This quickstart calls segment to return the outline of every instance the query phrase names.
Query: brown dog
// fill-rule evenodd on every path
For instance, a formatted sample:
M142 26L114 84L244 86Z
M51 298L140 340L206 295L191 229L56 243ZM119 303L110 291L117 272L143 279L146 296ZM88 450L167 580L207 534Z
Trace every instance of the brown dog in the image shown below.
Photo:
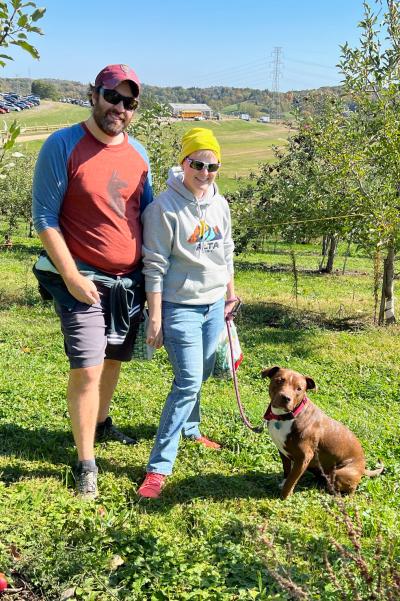
M363 475L375 476L383 472L383 467L373 471L366 470L364 452L358 439L347 427L329 417L306 397L306 390L316 389L313 379L291 370L275 366L262 370L262 377L270 377L269 391L271 402L264 417L268 424L268 428L272 439L277 446L281 457L285 479L282 484L282 499L287 498L293 491L296 484L305 471L309 470L328 479L332 487L338 492L351 493L355 491Z

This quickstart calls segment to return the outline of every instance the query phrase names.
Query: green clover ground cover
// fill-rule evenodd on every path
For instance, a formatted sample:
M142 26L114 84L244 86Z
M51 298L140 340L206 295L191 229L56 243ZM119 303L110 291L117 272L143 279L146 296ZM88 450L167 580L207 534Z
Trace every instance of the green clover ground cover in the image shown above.
M310 475L302 478L290 500L279 500L280 460L267 432L257 436L245 428L238 417L232 383L213 379L203 387L203 433L223 443L223 450L216 453L188 442L181 444L176 467L159 502L137 502L136 491L142 479L164 399L171 383L171 371L164 350L157 352L154 361L125 365L112 409L113 420L140 441L134 448L113 443L97 445L100 497L94 504L80 502L74 495L71 467L76 458L65 405L65 387L68 370L57 320L51 307L40 302L30 270L39 244L16 238L14 250L0 253L0 570L31 599L58 599L66 590L75 600L181 600L300 599L278 585L273 570L285 571L295 583L309 591L309 598L330 601L339 598L323 564L325 552L339 575L344 575L344 559L330 544L331 537L348 546L343 523L333 498L318 487ZM289 271L269 269L286 261L285 247L277 252L242 256L236 261L238 290L245 304L237 323L245 356L239 374L241 394L252 422L259 424L267 403L266 383L259 376L262 366L285 365L312 376L320 388L311 398L333 417L346 423L361 438L371 469L380 458L387 468L383 477L363 480L355 496L343 500L350 516L359 514L363 525L363 553L372 566L379 535L382 539L388 563L398 561L399 464L399 328L375 328L371 321L373 307L370 261L355 256L350 275L323 276L300 271L298 308L292 294L293 279ZM303 255L298 247L299 266L310 269L316 268L318 249L309 247ZM354 318L351 330L342 325L345 317Z

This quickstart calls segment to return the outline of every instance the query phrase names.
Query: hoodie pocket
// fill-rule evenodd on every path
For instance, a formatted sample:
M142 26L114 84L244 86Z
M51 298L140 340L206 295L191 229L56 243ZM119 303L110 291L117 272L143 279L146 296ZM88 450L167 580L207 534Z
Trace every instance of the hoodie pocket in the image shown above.
M209 270L205 270L191 273L187 273L184 281L181 287L177 291L178 294L183 296L189 298L205 295L221 287L226 285L229 280L229 275L225 266L224 268Z

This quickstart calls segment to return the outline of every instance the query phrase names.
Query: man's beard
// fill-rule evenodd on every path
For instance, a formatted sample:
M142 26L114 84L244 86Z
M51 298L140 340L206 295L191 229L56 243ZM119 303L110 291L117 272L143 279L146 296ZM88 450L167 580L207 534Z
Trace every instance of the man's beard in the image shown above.
M106 135L111 136L117 136L127 128L130 122L126 115L122 115L116 111L112 109L105 111L101 109L98 105L95 105L92 110L92 114L95 121L97 125ZM119 117L119 120L114 120L109 116L116 115Z

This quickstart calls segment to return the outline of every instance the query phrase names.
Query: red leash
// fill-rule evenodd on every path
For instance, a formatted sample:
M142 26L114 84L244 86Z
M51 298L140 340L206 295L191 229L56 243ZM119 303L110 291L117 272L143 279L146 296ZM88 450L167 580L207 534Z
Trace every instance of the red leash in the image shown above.
M235 318L238 311L242 303L239 298L238 301L234 308L226 317L226 323L230 350L232 370L232 376L236 397L241 418L246 427L247 427L252 431L259 434L263 432L264 427L263 425L256 427L253 426L246 416L243 406L241 402L235 366L231 330L231 322Z

